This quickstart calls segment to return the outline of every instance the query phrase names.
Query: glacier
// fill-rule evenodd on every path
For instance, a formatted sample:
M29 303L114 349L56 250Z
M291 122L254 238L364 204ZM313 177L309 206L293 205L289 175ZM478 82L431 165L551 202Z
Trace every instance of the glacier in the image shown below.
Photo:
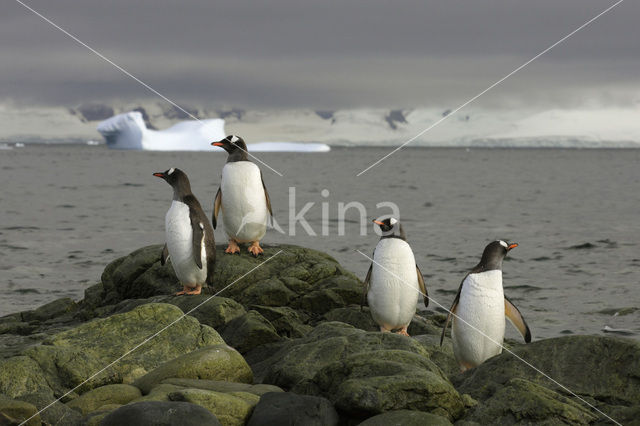
M186 121L179 122L165 130L156 130L148 129L144 122L142 114L136 110L116 115L99 123L97 129L105 139L108 148L119 149L161 151L211 151L211 142L223 139L226 135L224 129L224 119L213 119Z
M155 130L147 128L141 113L137 111L132 111L119 114L100 122L97 127L98 132L102 134L109 148L129 150L172 151L225 151L219 148L212 147L211 142L220 140L226 137L224 119L213 119L182 121L164 130ZM260 142L247 145L251 152L325 152L330 151L329 145L318 143L272 142Z

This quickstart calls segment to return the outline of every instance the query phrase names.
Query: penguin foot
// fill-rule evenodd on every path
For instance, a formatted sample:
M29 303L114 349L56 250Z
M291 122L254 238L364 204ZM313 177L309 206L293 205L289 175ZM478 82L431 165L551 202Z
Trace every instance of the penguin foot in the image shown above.
M183 285L183 290L176 293L174 294L177 296L181 295L188 294L187 292L188 292L190 288L186 286Z
M230 254L240 253L240 248L236 241L234 240L229 240L229 242L228 246L225 250L225 253Z
M189 295L196 295L201 294L202 287L201 285L197 285L195 288L185 292L184 294Z
M249 252L256 257L261 254L263 254L264 250L259 246L259 241L254 241L248 249Z
M402 335L409 337L411 337L410 336L407 331L407 327L409 326L406 326L402 328L396 333Z

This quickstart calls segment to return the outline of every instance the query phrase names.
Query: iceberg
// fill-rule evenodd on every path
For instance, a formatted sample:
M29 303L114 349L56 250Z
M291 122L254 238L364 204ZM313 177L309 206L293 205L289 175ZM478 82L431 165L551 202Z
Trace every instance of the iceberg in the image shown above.
M224 119L212 119L185 121L180 122L165 130L155 130L147 128L142 115L138 110L116 115L99 123L97 127L98 132L102 134L109 148L129 150L172 151L225 151L211 146L211 142L220 140L226 137ZM250 152L325 152L330 151L329 145L320 143L270 142L261 142L247 145Z
M224 129L224 119L213 119L185 121L180 122L165 130L153 130L146 127L141 113L137 111L133 111L116 115L99 123L97 129L105 139L108 148L119 149L161 151L211 151L211 142L223 139L226 135Z

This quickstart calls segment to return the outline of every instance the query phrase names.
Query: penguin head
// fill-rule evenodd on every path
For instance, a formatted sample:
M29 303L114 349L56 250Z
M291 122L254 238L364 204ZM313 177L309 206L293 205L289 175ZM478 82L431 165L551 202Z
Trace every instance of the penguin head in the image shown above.
M382 238L389 237L395 237L395 231L398 230L399 238L406 240L404 232L402 226L396 218L390 217L384 219L380 218L372 220L378 226L382 232Z
M490 243L485 247L480 264L487 270L497 269L501 269L502 261L509 251L518 246L518 243L512 243L502 240L497 240Z
M381 219L374 219L373 222L378 225L383 233L388 233L392 231L394 227L398 224L398 220L392 217L387 217L389 218Z
M247 148L246 144L242 138L238 136L234 135L230 135L225 138L221 140L216 142L212 142L211 145L223 148L231 156L237 156L241 159L246 159L247 155Z
M152 174L155 176L164 179L168 183L175 189L180 189L186 192L190 192L190 184L187 175L181 170L173 167L163 172L157 172Z

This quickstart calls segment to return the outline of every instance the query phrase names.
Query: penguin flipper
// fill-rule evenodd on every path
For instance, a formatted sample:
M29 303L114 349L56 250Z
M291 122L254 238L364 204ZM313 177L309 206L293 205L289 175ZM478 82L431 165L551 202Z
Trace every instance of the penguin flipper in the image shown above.
M505 296L505 315L509 320L516 328L520 333L524 339L526 343L531 343L531 333L529 327L524 318L520 312L514 304Z
M441 335L440 346L442 346L443 340L445 336L445 333L452 316L455 314L460 297L461 292L464 282L468 275L463 279L460 285L458 291L447 316Z
M416 269L418 281L420 288L420 292L421 292L423 296L423 300L425 307L428 307L429 303L429 298L424 279L422 274L417 264L416 265Z
M216 229L217 223L217 219L218 215L221 205L221 187L219 187L214 200L214 207L212 217L212 223L213 229Z
M198 268L202 269L202 248L205 236L204 229L204 224L202 220L206 220L206 218L200 219L198 212L192 205L197 203L198 208L201 208L196 198L193 196L193 201L185 203L189 206L189 213L192 230L192 253L193 259Z
M363 293L361 301L361 312L365 303L369 288L371 276L372 271L373 263L372 263L369 268L364 281L363 284Z
M265 196L266 200L267 207L270 214L273 218L272 206L271 208L270 198L265 184L262 176L262 172L260 172L261 180Z
M164 266L166 263L169 257L169 254L167 245L166 242L161 253L161 257L160 261L162 266Z

